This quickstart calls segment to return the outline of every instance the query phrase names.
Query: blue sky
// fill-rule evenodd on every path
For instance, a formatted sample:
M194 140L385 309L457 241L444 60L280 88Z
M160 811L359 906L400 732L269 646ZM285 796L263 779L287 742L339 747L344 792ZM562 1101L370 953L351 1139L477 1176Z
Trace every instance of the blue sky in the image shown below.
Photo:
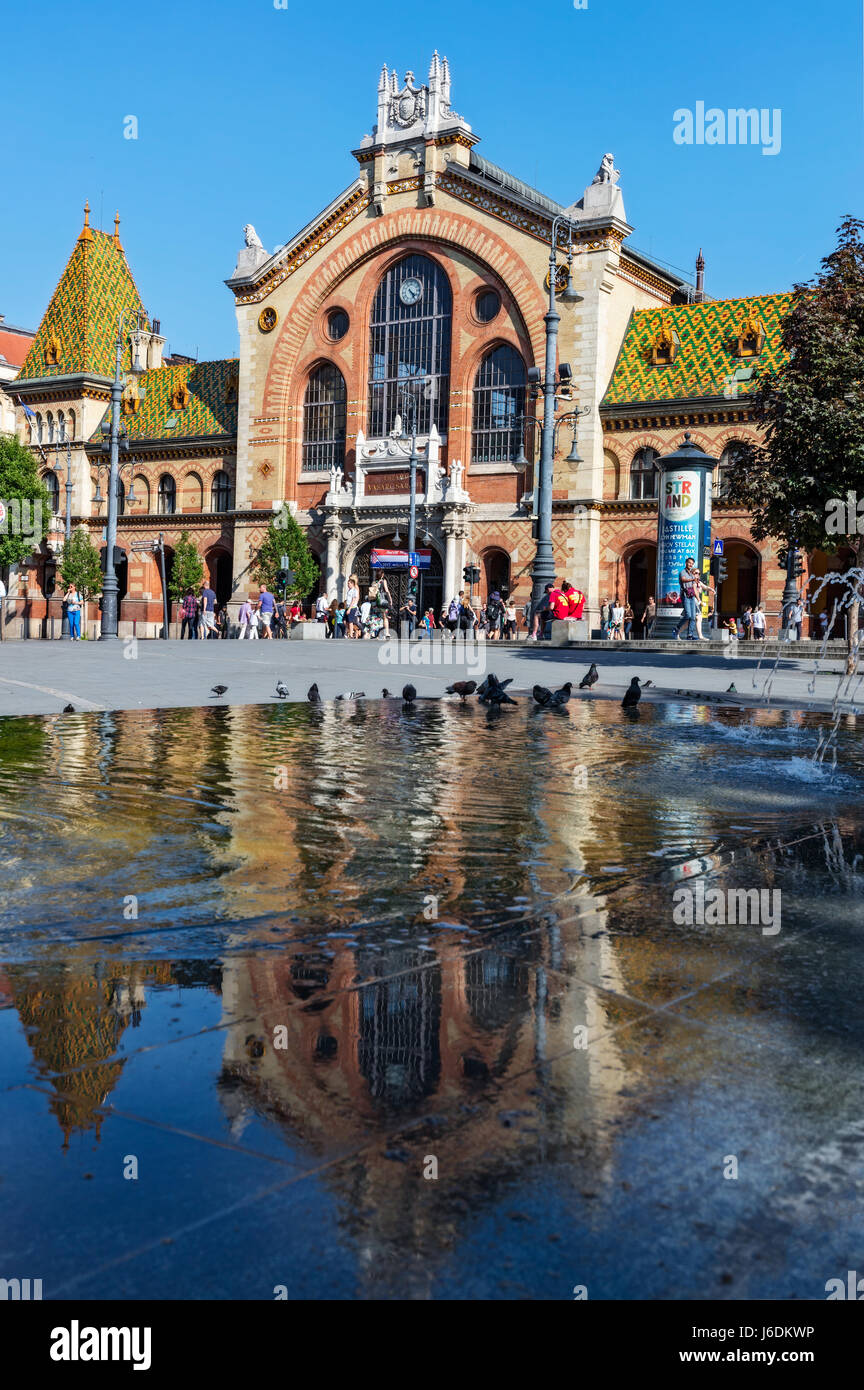
M36 327L81 227L84 198L108 230L119 206L125 250L149 313L160 318L171 349L211 359L237 351L233 301L222 282L231 272L247 220L270 249L287 241L356 175L350 152L374 122L377 79L383 61L424 81L434 47L451 59L453 105L481 136L478 152L566 204L581 195L607 149L615 154L634 246L690 272L700 244L706 253L706 290L716 297L781 290L813 274L843 214L862 209L862 0L720 0L696 7L674 0L592 0L581 10L570 0L535 0L531 5L442 0L423 9L383 0L364 8L341 0L276 9L273 0L155 1L133 7L86 0L76 5L51 1L7 8L3 21L4 63L5 207L0 223L0 310L8 322ZM782 111L782 147L776 156L764 156L758 146L675 144L673 113L701 102L708 108L756 107ZM124 116L138 116L139 139L123 139Z

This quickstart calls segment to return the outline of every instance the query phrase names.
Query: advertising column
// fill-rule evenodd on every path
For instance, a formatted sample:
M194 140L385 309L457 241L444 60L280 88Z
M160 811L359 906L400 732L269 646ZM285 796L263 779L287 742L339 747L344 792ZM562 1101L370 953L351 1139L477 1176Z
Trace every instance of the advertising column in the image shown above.
M681 447L676 452L660 460L656 591L657 615L653 635L661 639L674 637L684 613L679 576L690 556L695 562L695 567L707 585L710 568L712 474L717 462L691 441L688 432ZM703 596L703 614L707 613L707 596Z

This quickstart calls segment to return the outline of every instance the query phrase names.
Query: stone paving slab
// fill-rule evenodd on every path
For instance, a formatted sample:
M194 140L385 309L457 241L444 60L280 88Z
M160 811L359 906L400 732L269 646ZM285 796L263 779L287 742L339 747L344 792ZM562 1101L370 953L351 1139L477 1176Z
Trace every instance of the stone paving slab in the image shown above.
M501 679L512 678L514 691L530 691L532 684L557 685L570 678L576 685L592 660L599 666L600 680L591 695L618 699L634 674L651 681L659 698L682 692L721 695L734 683L741 703L765 703L765 685L778 658L764 653L745 655L731 647L694 649L686 644L666 644L670 650L647 650L651 644L593 644L590 650L521 644L336 641L321 643L212 641L129 641L98 643L8 643L0 646L0 715L57 714L70 702L79 711L187 707L217 702L210 689L216 683L229 687L223 701L234 705L255 704L274 700L276 679L288 684L291 700L304 700L310 683L317 682L323 700L354 690L376 699L384 687L398 696L406 680L414 684L420 698L439 697L454 679L480 679L490 669ZM768 693L773 704L830 709L843 669L842 659L817 662L783 654ZM844 694L844 709L864 698L856 677Z

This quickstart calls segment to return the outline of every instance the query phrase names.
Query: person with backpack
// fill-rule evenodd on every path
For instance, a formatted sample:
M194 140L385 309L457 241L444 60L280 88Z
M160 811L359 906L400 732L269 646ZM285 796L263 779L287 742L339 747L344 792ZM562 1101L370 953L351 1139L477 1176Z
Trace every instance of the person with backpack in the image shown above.
M451 640L455 640L456 634L459 628L460 609L463 596L461 593L458 597L451 599L446 613L445 624L451 635Z
M504 605L499 591L494 591L488 597L485 611L488 628L488 634L489 640L500 640L504 617Z

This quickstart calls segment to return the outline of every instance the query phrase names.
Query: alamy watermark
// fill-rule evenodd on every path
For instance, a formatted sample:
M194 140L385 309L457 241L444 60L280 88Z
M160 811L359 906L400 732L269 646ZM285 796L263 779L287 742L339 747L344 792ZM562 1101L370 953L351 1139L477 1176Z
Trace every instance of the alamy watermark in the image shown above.
M827 534L838 536L864 535L864 497L860 497L852 490L848 490L845 499L837 498L828 499L825 504L826 518L825 529Z
M673 114L673 141L679 145L743 145L762 146L762 155L776 155L780 153L782 141L782 113L780 108L738 108L725 110L714 107L706 109L704 101L698 101L694 110L679 107Z
M474 674L485 674L487 655L485 642L465 641L458 639L421 637L411 639L393 636L388 636L377 640L377 659L380 664L390 666L463 666Z
M760 927L763 935L770 936L778 934L781 928L781 889L734 889L706 888L703 881L697 881L691 886L676 888L673 893L673 922L677 925L748 925Z
M0 501L0 534L14 534L30 538L37 537L41 539L43 532L43 513L41 501L11 499L7 502Z

